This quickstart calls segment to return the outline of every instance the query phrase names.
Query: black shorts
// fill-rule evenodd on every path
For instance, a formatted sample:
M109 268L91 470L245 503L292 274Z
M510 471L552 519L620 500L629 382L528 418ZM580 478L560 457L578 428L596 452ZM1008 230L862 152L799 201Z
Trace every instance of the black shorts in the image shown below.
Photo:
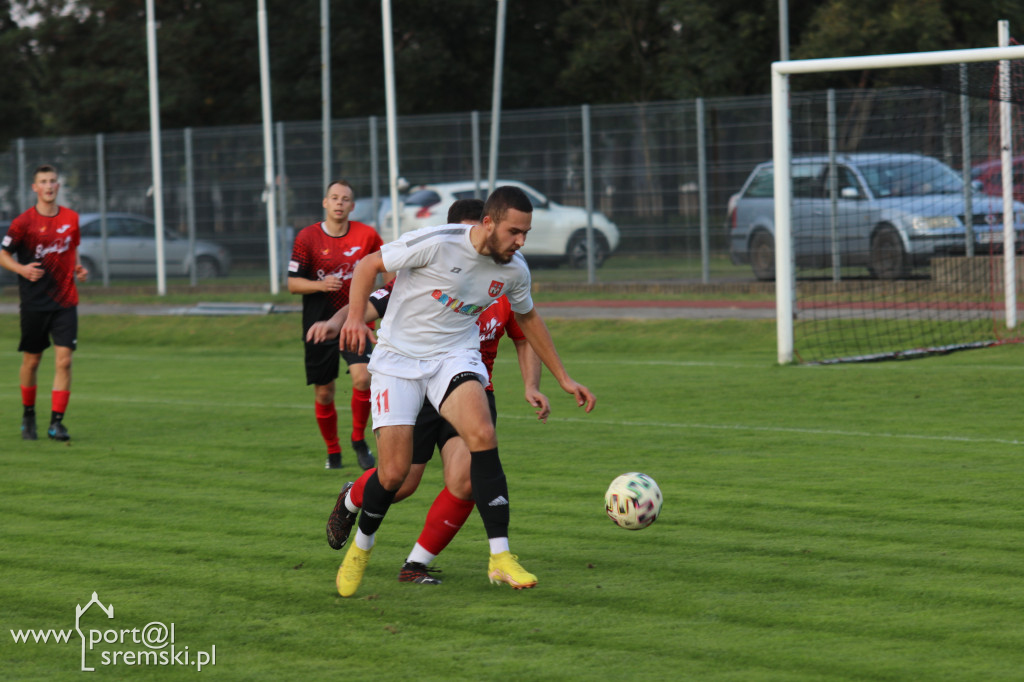
M71 307L47 311L21 310L20 320L21 324L21 336L18 351L34 354L41 353L50 346L50 337L55 346L67 347L74 351L77 346L77 332L78 328L77 307Z
M340 358L344 358L348 365L369 363L370 353L360 354L340 350L337 339L318 344L305 343L305 363L307 384L328 385L339 377Z
M425 401L417 418L413 435L413 452L412 463L417 464L424 464L430 461L436 449L440 451L448 440L458 435L453 426L441 417L430 402ZM497 417L495 397L493 391L485 391L487 398L492 419L492 423L496 424Z

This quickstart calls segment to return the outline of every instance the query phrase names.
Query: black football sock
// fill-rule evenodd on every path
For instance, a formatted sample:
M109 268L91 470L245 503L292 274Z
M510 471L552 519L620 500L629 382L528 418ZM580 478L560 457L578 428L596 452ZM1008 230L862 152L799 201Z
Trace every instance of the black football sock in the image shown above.
M358 530L368 536L373 535L381 524L397 492L384 489L379 480L376 469L365 484L363 496L363 504L358 523Z
M58 423L62 421L64 414L63 412L59 412L53 411L55 412L51 412L51 423Z
M508 537L510 518L509 495L506 476L503 471L497 448L471 453L471 481L474 500L483 522L488 538Z

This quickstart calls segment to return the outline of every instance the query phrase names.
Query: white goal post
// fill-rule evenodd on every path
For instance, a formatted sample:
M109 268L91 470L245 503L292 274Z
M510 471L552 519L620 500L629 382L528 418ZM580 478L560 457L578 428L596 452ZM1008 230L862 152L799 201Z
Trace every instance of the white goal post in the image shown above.
M795 291L792 244L791 215L791 148L789 75L859 70L1019 60L1024 58L1024 46L1014 46L929 52L773 62L772 67L772 111L774 186L775 267L778 362L782 364L792 363L794 356L794 335L793 331ZM1011 160L1012 152L1009 139L1005 137L1002 141L1004 253L1015 253L1014 238ZM1007 326L1015 327L1016 308L1014 258L1004 258Z

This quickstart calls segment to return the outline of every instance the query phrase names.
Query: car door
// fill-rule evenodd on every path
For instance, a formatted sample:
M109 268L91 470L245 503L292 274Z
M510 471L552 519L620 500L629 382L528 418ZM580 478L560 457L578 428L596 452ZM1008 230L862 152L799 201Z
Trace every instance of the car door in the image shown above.
M120 274L135 276L147 276L155 274L155 241L152 224L146 221L124 216L119 216L108 219L111 236L109 250L112 274L116 263Z
M864 188L853 171L846 165L836 164L836 223L835 248L838 252L840 265L862 265L867 262L871 230L875 222L873 211ZM830 255L827 263L832 264L833 240L831 225L832 207L829 171L826 167L824 186L827 207L825 215L828 228L824 246Z
M829 206L825 198L824 187L825 164L818 162L794 162L791 171L791 189L792 193L791 220L793 251L798 263L809 266L820 265L829 252L828 243L830 232L830 225L827 213Z

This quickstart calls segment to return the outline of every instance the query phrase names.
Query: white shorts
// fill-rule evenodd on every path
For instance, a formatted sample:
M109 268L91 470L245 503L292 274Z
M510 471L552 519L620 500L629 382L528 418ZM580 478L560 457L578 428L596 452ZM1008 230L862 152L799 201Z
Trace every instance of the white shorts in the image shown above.
M432 359L417 359L408 357L377 346L372 355L368 368L371 374L371 410L373 427L415 424L425 398L438 409L453 378L460 373L469 372L474 373L485 386L488 382L487 374L478 349L457 349Z

